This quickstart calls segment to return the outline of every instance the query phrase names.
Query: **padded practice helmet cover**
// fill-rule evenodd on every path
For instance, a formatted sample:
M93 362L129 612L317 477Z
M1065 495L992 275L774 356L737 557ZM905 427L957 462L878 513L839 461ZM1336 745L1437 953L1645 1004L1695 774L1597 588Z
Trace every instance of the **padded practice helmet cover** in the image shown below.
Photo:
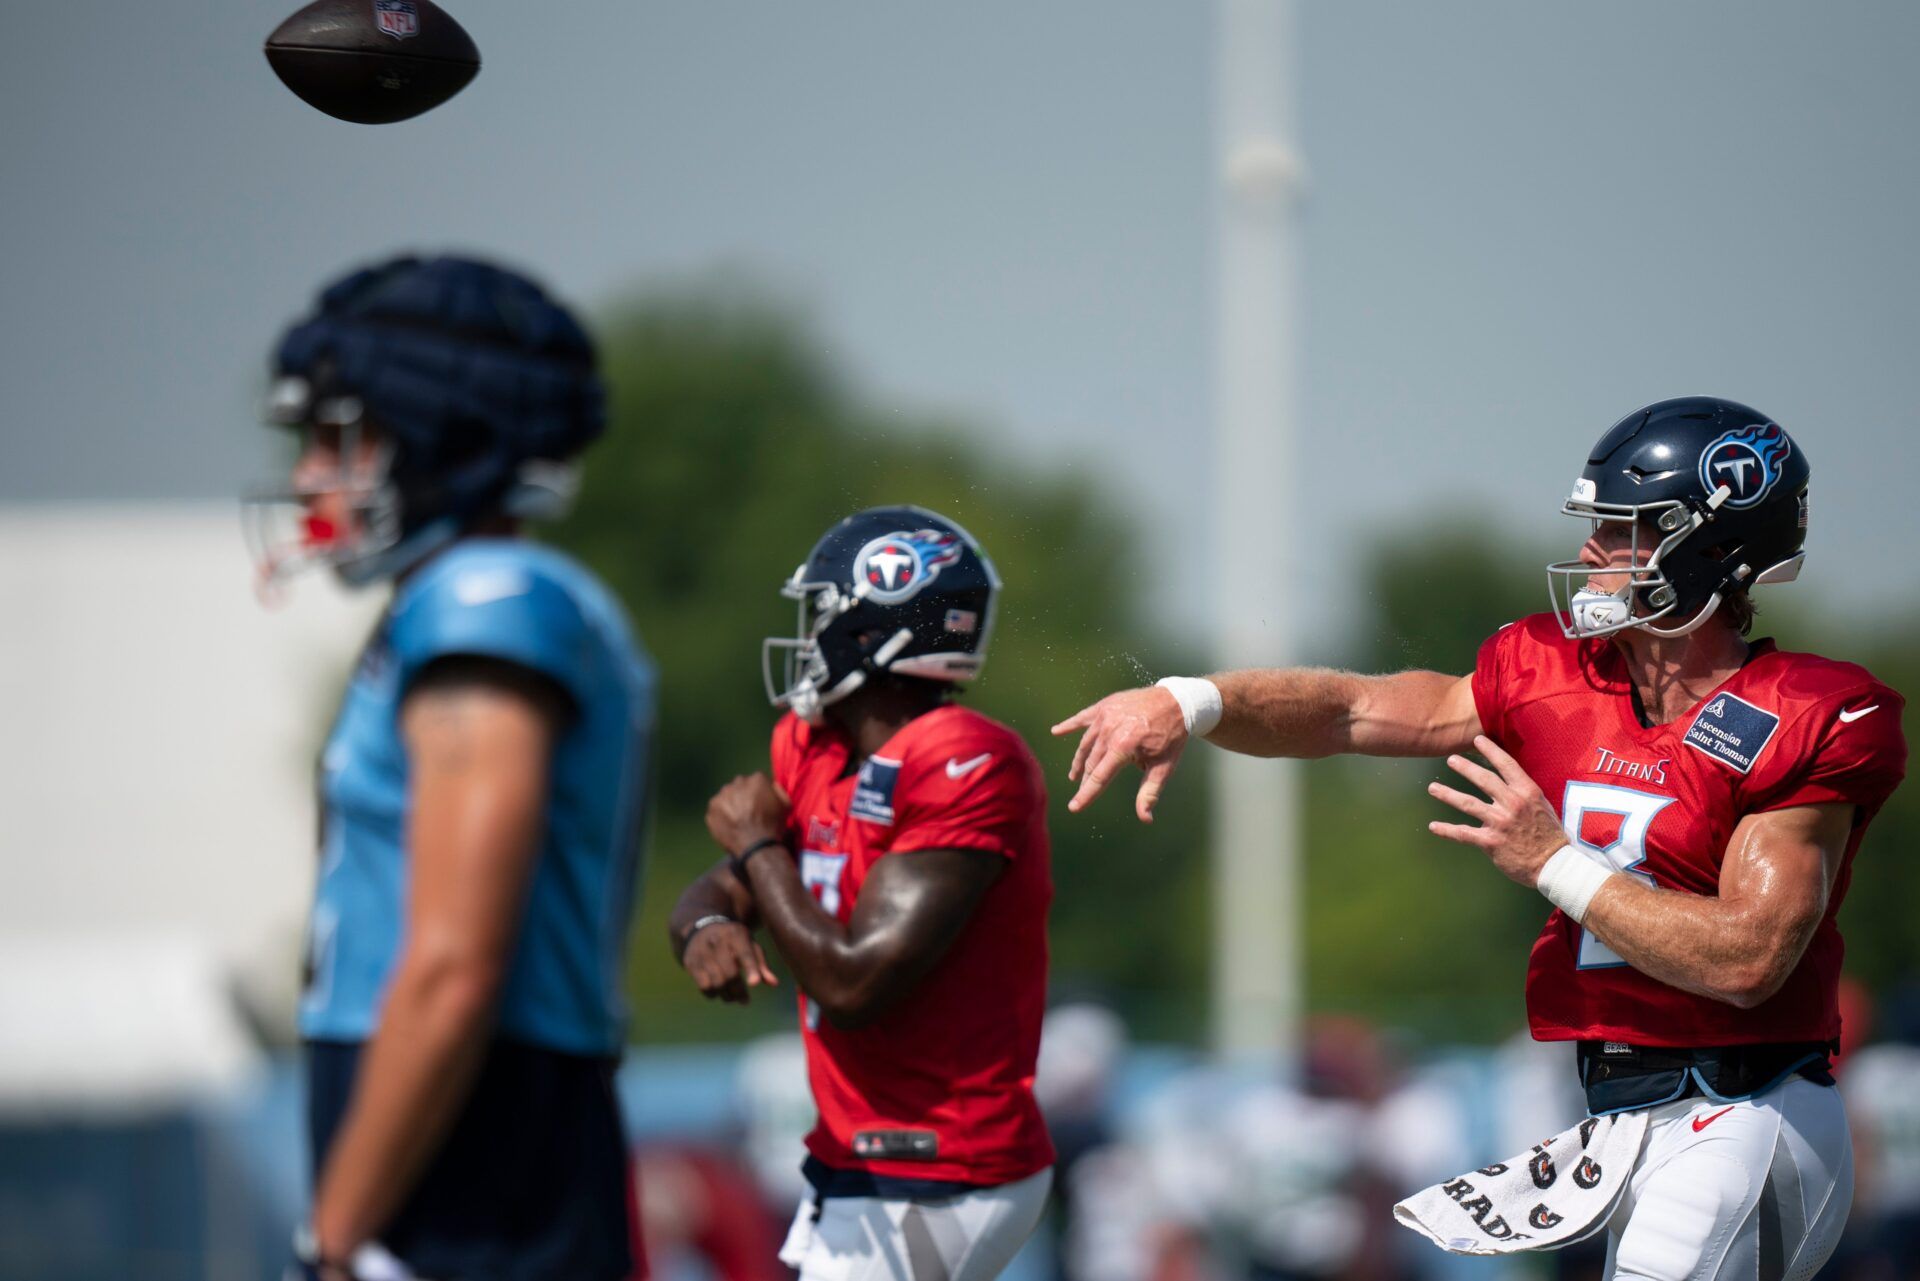
M316 313L293 326L283 337L274 360L278 375L307 379L316 397L351 395L362 400L368 417L395 445L392 478L402 492L406 528L449 514L464 523L490 512L527 460L569 460L605 429L604 395L591 342L574 317L531 280L490 264L460 257L402 258L345 277L322 292Z

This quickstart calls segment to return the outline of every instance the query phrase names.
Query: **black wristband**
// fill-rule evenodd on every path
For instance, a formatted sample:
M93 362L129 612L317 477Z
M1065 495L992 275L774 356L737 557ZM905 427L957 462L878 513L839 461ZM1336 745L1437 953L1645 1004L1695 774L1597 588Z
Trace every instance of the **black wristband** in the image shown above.
M785 851L786 847L782 838L768 837L755 842L736 854L730 856L729 865L732 874L744 885L750 884L748 877L748 863L753 856L764 849L771 847L778 847Z

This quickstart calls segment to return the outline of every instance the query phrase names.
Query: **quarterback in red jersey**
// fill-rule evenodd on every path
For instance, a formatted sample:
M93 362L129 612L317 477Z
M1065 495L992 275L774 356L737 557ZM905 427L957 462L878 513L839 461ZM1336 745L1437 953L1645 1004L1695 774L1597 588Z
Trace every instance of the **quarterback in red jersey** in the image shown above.
M1373 678L1326 670L1240 671L1113 694L1055 728L1084 732L1072 768L1079 811L1129 762L1146 769L1135 807L1146 818L1190 737L1261 756L1444 756L1474 791L1433 783L1429 791L1470 821L1430 823L1433 833L1483 850L1500 871L1554 903L1529 965L1526 1004L1536 1038L1577 1041L1581 1081L1593 1116L1645 1113L1646 1137L1593 1226L1609 1233L1609 1276L1623 1278L1810 1277L1835 1247L1852 1195L1852 1149L1828 1061L1838 1035L1841 940L1835 923L1862 835L1905 772L1900 697L1859 667L1748 640L1751 586L1795 579L1803 558L1810 467L1799 445L1767 417L1737 402L1698 397L1658 402L1626 416L1598 441L1562 510L1592 524L1579 558L1547 567L1555 611L1505 626L1486 642L1470 677L1417 671Z
M765 668L770 699L787 710L773 730L770 772L734 779L709 804L708 829L729 857L688 887L669 927L686 970L709 996L744 1002L750 988L775 981L750 933L756 922L768 931L796 976L811 1089L819 1112L804 1169L815 1193L802 1205L780 1256L810 1281L987 1281L1005 1266L1039 1221L1055 1156L1032 1090L1046 991L1046 917L1052 894L1043 777L1030 749L1012 729L949 701L955 683L978 674L991 630L998 579L982 550L959 526L920 508L881 508L855 514L828 531L784 589L802 604L799 637L767 641ZM786 654L785 681L774 680L774 655Z

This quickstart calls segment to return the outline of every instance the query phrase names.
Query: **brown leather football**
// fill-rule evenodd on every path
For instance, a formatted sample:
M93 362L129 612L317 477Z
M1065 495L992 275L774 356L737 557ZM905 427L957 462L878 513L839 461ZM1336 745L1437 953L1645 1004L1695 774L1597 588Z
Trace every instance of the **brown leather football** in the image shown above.
M414 117L450 99L475 77L481 66L479 51L464 29L432 0L315 0L283 21L265 41L265 55L276 74L297 96L320 111L343 120L367 124L390 123Z

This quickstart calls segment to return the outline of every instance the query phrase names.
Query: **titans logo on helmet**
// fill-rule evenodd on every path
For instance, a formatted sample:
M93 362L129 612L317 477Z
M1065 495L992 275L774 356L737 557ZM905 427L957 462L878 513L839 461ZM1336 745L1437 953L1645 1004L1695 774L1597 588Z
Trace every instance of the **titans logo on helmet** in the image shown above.
M1700 456L1700 479L1709 495L1725 484L1731 492L1725 506L1732 508L1746 508L1758 503L1781 476L1781 464L1791 450L1791 441L1777 425L1767 422L1724 433L1709 444Z
M964 549L960 539L953 533L935 530L922 530L917 532L898 531L873 540L862 548L855 559L855 574L870 599L881 604L899 604L913 597L937 576L940 569L959 560Z

